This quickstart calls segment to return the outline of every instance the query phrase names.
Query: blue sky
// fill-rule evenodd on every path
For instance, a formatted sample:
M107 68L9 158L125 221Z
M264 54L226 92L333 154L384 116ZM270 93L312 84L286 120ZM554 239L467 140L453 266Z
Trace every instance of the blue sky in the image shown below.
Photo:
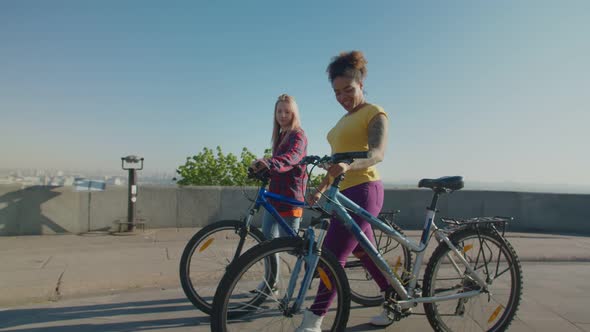
M145 170L171 172L189 156L218 145L226 152L238 154L243 146L259 155L269 146L273 107L276 96L284 92L296 96L309 142L309 154L329 154L325 134L345 112L335 101L325 70L330 58L342 51L356 49L363 51L368 59L367 100L383 106L391 118L387 158L379 167L385 182L401 182L457 174L473 181L579 185L590 186L589 130L590 116L590 2L586 1L366 1L302 1L283 3L275 1L93 1L1 1L0 6L0 168L15 167L31 168L118 169L122 155L135 154L145 157Z

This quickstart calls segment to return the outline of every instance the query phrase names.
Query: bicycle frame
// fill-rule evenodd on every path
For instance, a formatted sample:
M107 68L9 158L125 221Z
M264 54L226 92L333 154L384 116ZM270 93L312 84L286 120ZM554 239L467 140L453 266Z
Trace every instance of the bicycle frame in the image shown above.
M248 233L253 216L258 212L261 206L272 215L278 225L290 236L297 236L296 231L291 228L284 219L280 216L278 212L267 200L269 198L295 206L305 207L306 203L285 196L267 191L266 187L268 183L268 179L264 179L258 190L256 198L249 210L249 214L245 217L244 221L245 227L240 227L239 231L240 239L233 260L234 262L241 254L247 233Z
M417 278L421 268L426 248L430 239L430 230L434 226L434 233L438 240L446 243L461 263L466 268L469 275L485 290L487 286L485 280L477 273L473 269L444 233L440 232L434 223L435 214L439 193L435 192L431 205L427 209L426 216L420 242L416 242L397 231L362 208L339 192L338 185L343 175L337 177L326 193L327 201L323 209L330 215L335 214L344 227L352 233L366 253L387 279L399 296L401 300L397 302L402 309L409 308L418 303L427 303L472 297L480 293L480 290L465 292L446 296L416 297L411 296L416 286ZM412 251L417 252L417 256L408 287L404 287L401 280L401 276L397 276L390 267L347 211L348 209ZM311 271L315 270L319 257L316 253L309 251L304 259L309 263L300 293L292 309L296 311L300 309L304 294L309 287L311 280ZM316 244L320 249L322 245L325 233L327 228L323 228ZM459 270L458 264L450 257L449 258L455 269ZM311 242L315 241L313 232L307 236ZM288 296L293 294L290 288Z
M272 199L295 206L304 207L306 206L305 202L302 202L285 196L270 192L266 190L265 186L260 186L256 200L253 207L257 212L261 206L273 216L275 220L282 229L290 236L297 236L297 234L284 220L279 214L277 210L272 206L268 200L268 198Z

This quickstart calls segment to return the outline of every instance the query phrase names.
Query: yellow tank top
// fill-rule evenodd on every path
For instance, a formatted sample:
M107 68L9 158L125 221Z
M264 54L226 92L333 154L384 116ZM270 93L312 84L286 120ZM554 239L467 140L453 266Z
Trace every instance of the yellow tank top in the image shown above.
M332 153L352 152L359 151L368 151L368 126L370 122L376 115L381 114L387 115L382 107L371 104L367 104L352 114L347 114L341 118L335 126L328 132L327 137L329 144L331 145ZM349 170L340 185L340 191L363 183L379 180L380 177L375 166L360 170Z

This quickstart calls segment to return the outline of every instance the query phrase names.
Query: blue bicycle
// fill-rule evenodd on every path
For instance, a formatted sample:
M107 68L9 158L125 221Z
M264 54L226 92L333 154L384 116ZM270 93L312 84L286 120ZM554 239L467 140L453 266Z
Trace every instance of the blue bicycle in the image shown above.
M193 305L207 314L211 314L213 298L219 282L225 273L230 263L236 260L245 251L266 240L260 229L253 225L252 221L255 215L259 212L261 207L270 213L281 228L292 238L299 238L299 234L282 218L267 199L271 199L315 211L321 212L320 207L311 207L303 202L270 192L266 188L269 182L268 174L250 172L248 177L258 179L261 184L246 217L242 220L223 220L208 225L197 232L189 241L185 247L181 258L179 273L181 284L184 292ZM347 277L351 285L351 297L354 302L367 306L378 306L385 300L369 274L356 256L352 255L347 261L345 268ZM388 238L380 231L376 230L373 241L375 246L386 259L394 265L394 269L400 274L411 269L411 254L409 250ZM277 263L275 259L265 261L266 280L276 280L277 270ZM403 231L393 223L394 212L384 212L378 218L398 231ZM285 258L281 255L281 262Z

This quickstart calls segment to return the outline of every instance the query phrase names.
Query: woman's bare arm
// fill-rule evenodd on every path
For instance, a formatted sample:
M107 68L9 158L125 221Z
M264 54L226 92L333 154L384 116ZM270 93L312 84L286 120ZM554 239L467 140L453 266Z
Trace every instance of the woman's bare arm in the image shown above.
M368 140L369 150L367 159L356 159L349 167L350 170L358 170L367 168L383 161L385 153L387 141L388 125L387 117L383 114L377 114L370 122L368 128Z

